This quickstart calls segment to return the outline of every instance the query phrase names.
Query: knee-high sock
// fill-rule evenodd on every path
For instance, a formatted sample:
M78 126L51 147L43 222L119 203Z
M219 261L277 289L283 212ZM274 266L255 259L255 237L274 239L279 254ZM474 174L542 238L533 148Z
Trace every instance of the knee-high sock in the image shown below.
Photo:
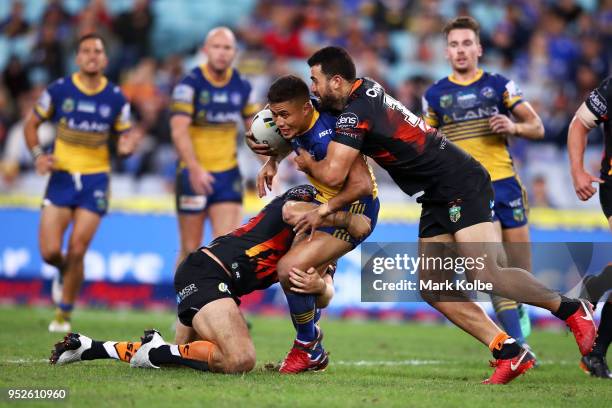
M612 340L612 303L610 303L612 300L612 295L605 304L602 310L601 319L598 330L598 333L593 351L590 353L595 355L606 356L607 351L610 344Z
M311 342L316 339L315 318L316 311L315 302L315 296L309 295L298 294L290 292L286 292L286 296L292 320L297 330L297 339L302 342Z
M516 301L503 298L496 296L492 296L493 305L498 319L501 324L509 336L515 339L519 344L523 344L525 340L521 329L519 312L518 311L518 305Z

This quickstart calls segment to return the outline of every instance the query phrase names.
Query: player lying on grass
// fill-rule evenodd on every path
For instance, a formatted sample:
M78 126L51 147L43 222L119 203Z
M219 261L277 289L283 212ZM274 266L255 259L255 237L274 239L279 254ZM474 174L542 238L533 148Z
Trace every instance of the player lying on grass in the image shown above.
M326 362L326 355L320 344L319 332L315 326L315 296L311 294L297 293L291 290L292 284L290 274L293 269L306 270L311 266L323 266L349 252L363 241L368 236L354 237L346 229L333 226L325 226L312 231L309 239L296 243L278 263L277 270L279 280L285 292L291 316L296 328L297 334L292 348L281 365L280 373L296 373L311 370ZM332 139L337 117L327 113L320 113L311 101L308 86L302 79L292 75L287 75L277 79L269 88L268 95L269 107L277 127L284 139L288 140L295 151L299 148L305 149L319 161L326 157L328 145ZM354 183L345 186L331 187L310 176L308 181L319 190L314 200L323 207L328 207L354 214L365 214L371 221L371 230L375 227L379 209L379 203L374 175L364 158L355 161L350 171L352 179L363 181L364 189L354 189ZM260 197L266 195L266 186L271 187L281 157L271 157L261 169L256 180ZM345 207L333 207L336 200L342 195L347 198Z
M50 359L51 363L60 365L85 360L114 358L129 362L134 367L158 368L164 364L179 364L201 370L226 373L239 373L251 371L255 364L255 349L244 318L239 308L240 297L256 290L262 290L277 282L276 263L292 246L295 236L292 226L300 215L314 208L313 200L318 193L314 186L302 185L291 189L271 202L256 216L246 224L230 233L216 239L208 246L191 253L179 266L175 275L175 288L177 295L179 323L188 341L181 345L167 345L157 331L151 330L146 332L142 342L127 342L95 341L81 334L70 333L60 342L56 344ZM291 274L292 290L297 293L309 293L316 296L317 308L326 307L333 295L332 277L328 265L324 265L323 270L328 272L321 277L313 267L305 271L294 269ZM346 228L355 237L365 236L371 231L370 220L363 215L340 212L326 220L326 225ZM327 364L326 354L325 359L316 369L324 369Z

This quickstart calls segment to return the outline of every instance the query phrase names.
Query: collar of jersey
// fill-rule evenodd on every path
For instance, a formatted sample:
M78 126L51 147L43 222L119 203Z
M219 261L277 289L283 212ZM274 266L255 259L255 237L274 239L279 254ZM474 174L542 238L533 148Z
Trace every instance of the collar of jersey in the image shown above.
M478 69L476 76L471 80L465 81L461 81L454 79L452 74L448 76L448 80L453 83L458 85L462 85L464 86L469 85L479 80L483 76L484 72L482 69Z
M93 95L97 94L101 92L106 88L108 81L106 77L102 76L100 83L98 87L94 89L90 89L86 87L84 83L80 80L78 74L74 73L71 78L74 85L83 93L87 95Z
M214 79L210 73L206 64L200 66L203 77L215 87L222 87L228 84L232 76L232 69L233 68L229 67L224 74L224 78L219 81Z
M349 95L350 95L363 83L363 79L358 79L352 86Z
M314 126L320 115L317 109L315 108L313 108L313 115L310 123L308 127L303 133L305 133L311 130Z

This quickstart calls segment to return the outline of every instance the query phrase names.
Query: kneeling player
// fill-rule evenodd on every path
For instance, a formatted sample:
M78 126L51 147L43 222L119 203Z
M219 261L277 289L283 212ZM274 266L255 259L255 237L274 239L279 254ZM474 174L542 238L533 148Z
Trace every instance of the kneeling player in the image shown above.
M227 235L217 238L210 245L192 253L180 264L175 275L175 288L177 293L179 326L191 343L180 345L167 345L157 331L146 331L142 342L125 342L95 341L83 335L71 333L61 342L56 344L50 360L52 364L64 364L85 360L112 358L128 361L134 367L156 368L164 364L179 364L202 370L226 373L249 372L255 366L255 350L244 318L238 307L240 297L256 290L262 290L277 282L276 263L290 248L295 237L291 224L300 214L313 209L312 202L318 191L311 186L300 186L291 189L281 196L276 198L246 224ZM316 294L318 307L325 307L333 295L333 287L330 273L322 277L312 267L305 271L294 269L291 276L294 291ZM369 219L365 216L342 212L327 219L326 225L346 228L355 237L367 236L371 229ZM327 365L327 355L321 347L322 353L325 357L316 369L324 369Z

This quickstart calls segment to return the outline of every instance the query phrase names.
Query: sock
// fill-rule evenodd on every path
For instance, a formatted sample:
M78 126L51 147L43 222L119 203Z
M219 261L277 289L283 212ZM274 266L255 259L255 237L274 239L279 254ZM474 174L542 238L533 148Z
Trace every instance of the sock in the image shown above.
M577 311L580 307L580 302L575 299L570 299L560 294L561 298L561 303L558 310L555 312L551 312L554 316L564 321Z
M498 297L493 295L492 299L497 318L508 335L516 340L519 344L523 344L525 341L522 331L520 322L520 318L518 309L518 305L516 301Z
M168 345L164 345L150 351L149 354L150 361L157 366L168 364L173 364L180 365L203 371L209 371L208 362L205 362L182 357L179 355L178 346L174 345L170 346ZM176 355L172 352L171 348L175 348Z
M179 355L184 358L189 359L205 362L210 364L210 361L216 346L214 343L206 341L196 341L183 345L178 345L177 347ZM174 352L173 347L170 351Z
M607 350L612 340L612 303L609 303L612 299L608 297L608 300L605 304L602 310L601 316L601 320L598 329L598 333L593 351L592 350L591 354L605 357L607 353Z
M300 341L305 343L310 342L316 339L316 334L314 318L315 316L315 297L312 295L294 294L296 293L286 292L286 296L293 323L297 330L297 339Z
M600 274L595 276L591 275L584 277L583 280L584 290L586 291L586 295L588 299L591 303L596 304L601 298L605 292L612 288L612 265L607 265Z
M495 359L509 359L515 357L520 353L521 349L516 340L507 335L505 332L501 332L493 339L489 345L489 349L491 350L492 354Z
M74 306L73 304L67 304L62 302L61 301L56 309L55 316L55 320L59 322L70 321L71 317L71 314L73 310Z
M102 341L92 340L92 345L90 349L83 352L82 357L81 355L82 360L111 359L117 359L125 362L129 362L140 346L142 342L130 342L122 341L124 342Z

